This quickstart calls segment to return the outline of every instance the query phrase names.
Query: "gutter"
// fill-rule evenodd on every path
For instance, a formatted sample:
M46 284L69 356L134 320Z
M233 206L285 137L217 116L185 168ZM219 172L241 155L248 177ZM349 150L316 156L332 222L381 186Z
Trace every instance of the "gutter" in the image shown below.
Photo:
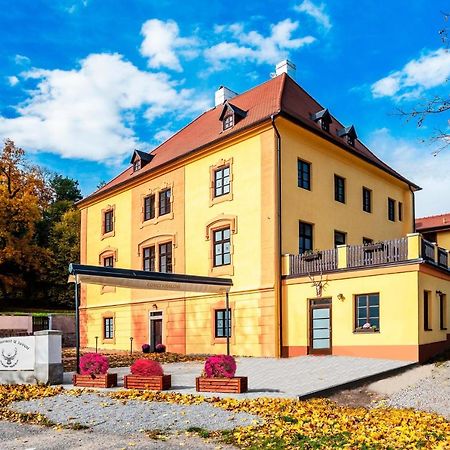
M281 206L282 200L281 159L281 137L275 123L275 114L270 117L272 125L277 137L276 141L277 163L277 216L277 245L278 253L277 257L278 267L278 276L279 278L278 283L279 313L279 355L282 356L283 350L283 315L282 292L282 224L281 220L282 204Z

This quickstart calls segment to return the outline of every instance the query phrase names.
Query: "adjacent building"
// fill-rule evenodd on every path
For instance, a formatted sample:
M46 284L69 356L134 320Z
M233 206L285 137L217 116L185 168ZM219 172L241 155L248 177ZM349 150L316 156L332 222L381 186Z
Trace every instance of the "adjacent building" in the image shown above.
M288 356L310 354L334 354L423 360L448 346L450 276L447 251L423 239L414 230L414 192L420 188L383 162L359 140L354 125L343 124L306 92L293 79L293 64L283 61L272 79L240 95L223 86L215 94L215 107L205 112L150 153L134 150L128 168L96 192L81 201L81 264L231 278L230 307L227 311L223 296L183 292L151 291L108 286L82 285L81 293L82 345L110 349L129 349L130 337L139 345L164 343L169 351L185 353L225 353L226 334L230 332L231 354L261 356Z

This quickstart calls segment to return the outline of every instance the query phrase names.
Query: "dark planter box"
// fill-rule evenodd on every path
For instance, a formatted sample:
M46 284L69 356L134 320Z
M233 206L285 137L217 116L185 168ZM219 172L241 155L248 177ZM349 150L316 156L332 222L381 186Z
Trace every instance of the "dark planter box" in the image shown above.
M322 253L320 252L315 252L317 253L305 254L307 255L302 255L302 260L305 261L312 261L323 258L322 257Z
M219 378L196 377L196 392L211 392L234 393L242 393L247 392L248 388L248 377Z
M124 376L124 387L130 389L155 390L167 390L171 388L171 375L153 376L145 376L129 374Z
M378 243L376 244L372 244L364 245L363 247L363 251L367 252L371 252L380 250L384 250L384 244L382 243Z
M87 375L73 374L73 385L81 387L95 387L106 388L113 387L117 386L117 373L108 373L103 375L96 375L94 379L91 375Z

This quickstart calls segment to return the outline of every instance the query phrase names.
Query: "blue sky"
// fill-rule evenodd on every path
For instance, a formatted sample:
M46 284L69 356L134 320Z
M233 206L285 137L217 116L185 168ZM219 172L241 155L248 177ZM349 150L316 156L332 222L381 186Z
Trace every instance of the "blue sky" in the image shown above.
M394 113L399 108L408 109L435 95L449 95L450 53L444 49L437 32L446 25L442 14L449 3L438 0L431 2L424 0L380 2L348 0L332 1L303 0L289 1L247 1L231 7L229 2L114 0L0 0L0 137L12 139L27 151L35 162L79 180L84 195L91 193L100 181L110 179L126 166L134 147L148 151L213 104L214 91L222 84L238 92L242 92L268 79L277 62L287 57L297 65L296 81L345 124L354 124L361 140L393 167L425 189L417 195L417 215L430 215L450 210L450 148L432 156L437 147L423 142L439 129L448 130L448 116L429 117L419 130L414 123L405 123Z

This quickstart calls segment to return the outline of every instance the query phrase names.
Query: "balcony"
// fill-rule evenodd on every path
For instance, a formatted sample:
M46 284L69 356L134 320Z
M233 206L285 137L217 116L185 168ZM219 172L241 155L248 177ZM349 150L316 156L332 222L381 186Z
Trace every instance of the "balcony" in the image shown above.
M293 276L300 276L317 273L323 273L348 269L355 269L399 264L408 261L423 261L444 269L450 270L449 263L449 251L426 240L417 232L398 239L389 240L367 245L342 245L334 249L324 250L302 255L284 255L284 275Z

